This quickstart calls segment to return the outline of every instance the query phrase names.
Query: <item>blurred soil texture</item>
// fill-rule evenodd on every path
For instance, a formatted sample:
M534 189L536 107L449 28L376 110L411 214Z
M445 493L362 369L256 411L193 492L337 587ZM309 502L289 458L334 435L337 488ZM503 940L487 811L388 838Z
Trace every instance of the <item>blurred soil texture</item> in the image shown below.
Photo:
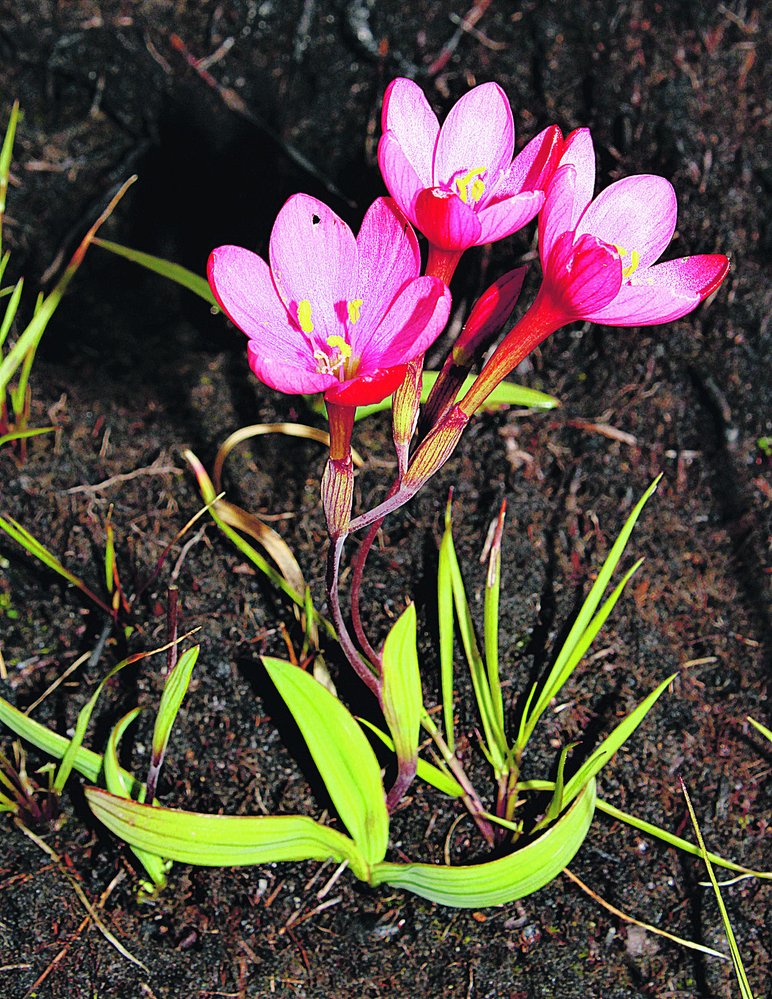
M585 733L584 752L667 674L680 677L598 782L603 798L681 835L691 835L678 777L688 785L708 847L751 867L769 869L769 750L745 716L768 724L764 649L769 620L767 547L770 500L769 293L769 51L757 2L503 2L432 0L0 1L0 119L4 125L14 97L22 106L3 236L12 250L9 276L25 275L27 316L120 181L140 176L101 235L203 271L209 250L227 241L265 252L272 222L284 199L299 189L323 198L356 229L370 200L384 192L375 161L383 88L398 74L416 78L440 114L474 84L495 79L510 96L520 146L549 123L593 129L601 187L631 173L662 173L678 191L680 222L671 254L727 252L733 269L712 302L664 329L573 328L554 335L518 372L518 381L559 396L563 406L547 414L506 411L477 417L454 457L412 504L389 520L371 557L363 604L378 640L410 596L418 606L427 701L437 703L434 581L444 502L454 485L456 541L479 621L484 574L478 558L489 525L506 497L501 638L507 697L513 702L544 666L632 505L658 471L666 476L636 530L625 566L643 554L645 564L556 711L548 713L526 773L547 775L563 745ZM151 903L138 903L132 855L93 821L75 777L64 793L60 823L36 830L54 857L4 815L0 853L0 994L9 999L176 999L183 996L599 998L724 997L736 994L730 966L679 947L618 919L563 877L520 903L479 912L449 910L395 890L369 890L344 873L320 900L335 866L307 863L221 871L175 865L167 890ZM130 592L145 585L161 553L202 504L181 452L190 447L210 469L220 442L238 426L286 419L323 425L301 402L259 386L247 368L243 338L195 297L93 246L44 338L32 375L32 425L57 424L58 433L30 441L25 464L11 446L0 450L0 515L16 517L98 593L110 509L122 581ZM97 682L122 655L164 643L167 585L179 586L181 632L200 627L201 659L175 728L159 791L164 803L198 811L321 813L325 803L292 755L257 661L260 654L288 655L282 629L299 639L291 610L203 518L173 551L133 608L134 633L72 673L33 714L65 734ZM571 870L612 905L663 929L725 951L720 915L700 864L599 815ZM26 708L101 637L103 617L5 537L0 537L0 647L7 674L1 695ZM271 436L240 447L225 467L229 499L274 516L322 606L324 528L317 495L325 454L314 442ZM453 815L436 793L418 787L394 821L392 855L441 861L447 839L454 861L481 855L469 821L451 830ZM746 879L723 892L749 975L760 996L768 979L771 933L768 887ZM460 311L502 270L530 261L524 304L539 278L533 225L513 238L465 256L451 290ZM159 658L124 671L103 695L86 742L100 751L111 726L132 706L158 703ZM359 510L378 500L394 471L387 418L359 423L355 444L368 461L356 479ZM141 775L147 765L152 710L143 713L124 758ZM74 883L141 967L123 957L90 920ZM457 722L475 759L475 712L462 697ZM330 667L359 710L364 702L330 648ZM47 761L29 749L29 773Z

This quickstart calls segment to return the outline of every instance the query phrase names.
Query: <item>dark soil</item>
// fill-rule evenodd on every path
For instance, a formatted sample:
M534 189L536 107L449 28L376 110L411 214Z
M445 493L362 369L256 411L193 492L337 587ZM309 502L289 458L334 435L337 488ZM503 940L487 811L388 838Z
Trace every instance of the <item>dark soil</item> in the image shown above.
M414 75L442 113L473 83L497 79L512 101L520 144L550 123L593 128L602 186L628 173L655 172L671 178L679 195L680 227L673 253L727 252L733 269L716 298L681 322L648 331L577 329L556 334L518 373L521 381L561 397L563 408L545 416L507 412L477 417L453 459L411 506L391 519L372 557L364 604L377 636L411 596L418 604L427 698L437 699L433 591L442 510L449 485L455 486L457 547L478 609L483 577L478 557L488 525L506 496L509 516L503 555L502 658L512 699L544 664L634 501L660 469L666 477L636 532L631 549L647 561L567 695L528 762L530 775L549 773L559 746L587 730L595 740L672 670L680 677L600 780L601 796L673 831L690 835L678 775L687 782L709 847L752 867L769 867L769 748L745 721L748 714L768 724L764 687L766 517L771 496L763 437L769 437L767 275L770 235L762 204L772 177L763 152L769 109L760 5L627 2L491 4L470 31L457 31L467 3L309 0L4 2L0 23L1 118L17 96L23 107L4 234L13 249L12 276L26 275L28 311L38 286L48 286L119 180L140 175L103 234L203 271L208 250L225 241L265 250L272 220L287 196L300 189L324 198L355 226L382 186L374 159L382 92L394 75ZM93 821L74 778L62 802L62 822L37 829L59 863L5 817L0 854L0 993L12 999L33 993L40 997L326 996L701 997L735 994L730 967L624 924L563 877L522 903L482 912L453 911L392 890L369 890L344 874L327 897L336 903L314 913L333 866L307 863L221 872L175 865L168 889L152 903L138 903L132 855ZM188 294L94 247L46 335L33 372L32 423L61 429L31 443L24 465L10 446L0 450L1 514L15 516L100 593L106 517L111 506L123 584L136 590L201 501L180 452L191 447L209 467L224 436L247 423L289 419L318 422L297 400L271 393L250 376L240 335ZM286 654L281 625L297 640L291 610L209 525L184 552L180 542L136 605L129 643L110 637L98 663L78 670L36 709L35 717L66 733L96 682L123 654L165 641L166 587L176 572L183 630L201 627L202 656L175 730L159 793L166 804L203 811L321 813L322 806L279 734L257 656ZM571 869L609 903L673 933L725 950L720 917L700 864L599 816ZM8 672L2 695L26 707L99 638L104 618L7 539L0 539L0 646ZM228 496L254 511L290 514L277 523L322 603L324 526L317 495L325 453L312 443L268 436L229 459ZM760 996L768 975L770 916L764 884L745 879L724 893L749 975ZM393 846L413 858L439 858L453 818L438 795L418 788L395 822ZM103 697L87 741L100 750L111 725L131 706L157 704L160 662L154 659L122 674ZM533 228L465 260L453 284L455 304L464 304L504 268L533 257ZM369 460L358 478L358 510L374 502L390 482L392 451L385 417L360 424L355 444ZM146 972L122 957L88 920L73 879ZM144 773L152 712L147 711L125 761ZM175 34L195 58L206 57L219 90L190 67ZM478 851L470 823L453 834L461 857ZM474 745L474 712L460 702L458 723ZM328 650L340 686L359 699L356 687ZM30 772L46 760L30 750Z

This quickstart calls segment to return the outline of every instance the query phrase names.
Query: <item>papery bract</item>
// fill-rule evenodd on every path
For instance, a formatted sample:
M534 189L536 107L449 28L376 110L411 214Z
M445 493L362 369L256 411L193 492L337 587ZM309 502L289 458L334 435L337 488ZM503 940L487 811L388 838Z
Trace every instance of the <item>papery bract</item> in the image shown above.
M351 407L378 402L394 391L404 377L406 363L424 353L445 326L451 305L448 289L439 279L420 275L420 256L416 238L407 220L391 199L377 199L365 215L358 237L326 204L300 193L290 198L279 212L271 234L269 249L270 266L251 250L225 245L211 252L207 273L215 298L232 321L249 337L248 351L250 366L259 379L279 391L290 393L324 392L328 402Z
M388 190L406 215L426 235L431 245L445 251L456 252L506 237L526 225L542 207L546 185L557 164L563 143L558 127L552 125L533 139L513 161L515 130L511 109L503 90L495 83L482 84L465 94L451 110L441 128L421 88L408 79L398 78L389 85L385 94L382 118L383 135L378 146L379 165Z

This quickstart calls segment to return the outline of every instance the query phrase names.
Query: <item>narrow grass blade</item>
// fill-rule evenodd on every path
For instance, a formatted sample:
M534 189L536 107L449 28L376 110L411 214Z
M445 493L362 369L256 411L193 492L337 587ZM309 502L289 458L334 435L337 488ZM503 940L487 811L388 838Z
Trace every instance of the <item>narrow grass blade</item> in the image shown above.
M439 550L438 567L438 615L440 674L443 718L446 744L451 752L455 750L454 727L454 624L453 593L450 551L453 545L452 532L452 492L446 505L445 518L445 527Z
M366 862L370 864L382 860L388 843L389 821L379 763L367 739L354 718L340 701L310 675L289 663L263 656L263 662L269 675L296 722L336 809Z
M6 204L7 192L13 148L16 130L19 118L19 101L15 100L12 107L2 146L0 150L0 251L2 247L2 226L4 219Z
M166 679L155 721L151 747L151 758L147 781L148 797L152 801L173 725L188 688L193 669L197 661L201 646L194 646L183 653Z
M53 290L48 294L30 322L0 364L0 395L5 391L12 377L31 350L35 350L48 324L72 279L80 266L87 250L99 228L112 212L117 204L136 177L131 177L119 190L99 217L86 234L73 255L68 265Z
M618 750L636 730L661 695L670 685L678 674L672 674L662 682L621 722L613 730L567 783L565 787L563 802L565 805L571 802L589 780L594 779L597 774L611 759Z
M90 808L98 819L117 836L132 845L175 861L201 866L221 866L230 867L288 861L323 860L348 861L353 873L363 880L367 880L368 864L350 838L305 816L240 816L212 815L143 804L127 800L91 786L84 791Z
M13 431L0 436L0 447L13 441L27 439L56 431L57 427L44 427Z
M407 890L441 904L462 908L477 908L506 903L533 893L551 881L573 858L583 843L591 824L595 803L595 783L590 781L568 810L545 832L531 843L500 859L473 865L450 866L419 863L380 863L373 866L371 882L375 885L384 883Z
M683 779L681 779L681 785L691 820L698 842L701 855L707 869L710 881L716 898L730 951L731 958L740 993L741 999L754 999L754 997L724 901L711 864L692 803Z
M17 312L23 288L23 279L19 279L14 287L8 302L7 302L2 322L0 325L0 347L1 349L9 333Z
M769 741L772 742L772 730L771 730L756 720L749 716L746 716L747 721L763 736Z
M176 283L197 295L205 301L212 307L219 310L219 306L205 278L180 265L150 254L129 248L117 243L100 238L95 238L94 244L160 275L161 276Z
M4 531L31 554L49 568L61 576L68 582L76 587L103 610L112 616L112 610L108 605L92 592L88 586L78 577L68 570L56 557L53 553L12 517L0 517L0 530Z
M410 773L410 780L415 773L423 705L423 697L417 650L417 633L415 604L409 604L390 630L385 641L382 656L382 683L381 706L394 743L400 772Z
M559 688L568 678L572 669L578 664L583 653L576 654L584 639L586 649L610 612L635 568L631 570L607 602L593 627L593 617L602 599L614 571L623 554L635 525L646 503L656 489L662 475L652 482L634 508L613 545L553 665L540 695L528 715L524 713L516 745L522 752L540 717ZM567 669L569 661L574 665Z
M565 785L564 774L568 753L579 744L571 743L561 751L557 771L553 795L542 820L534 826L532 832L537 832L557 819L563 809L564 803L564 789Z
M484 603L484 645L488 684L491 695L491 701L497 729L501 735L502 744L506 745L503 701L500 680L498 643L499 625L499 606L501 567L501 548L507 500L503 500L490 549L488 570L486 580Z

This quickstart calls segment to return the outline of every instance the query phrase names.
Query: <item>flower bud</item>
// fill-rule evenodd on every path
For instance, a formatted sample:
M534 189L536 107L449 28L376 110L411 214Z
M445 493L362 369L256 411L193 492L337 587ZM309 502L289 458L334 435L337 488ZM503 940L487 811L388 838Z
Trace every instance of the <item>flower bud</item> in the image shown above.
M332 539L337 539L348 533L348 528L352 507L354 479L352 458L349 453L345 458L329 459L321 483L321 496L329 534Z

